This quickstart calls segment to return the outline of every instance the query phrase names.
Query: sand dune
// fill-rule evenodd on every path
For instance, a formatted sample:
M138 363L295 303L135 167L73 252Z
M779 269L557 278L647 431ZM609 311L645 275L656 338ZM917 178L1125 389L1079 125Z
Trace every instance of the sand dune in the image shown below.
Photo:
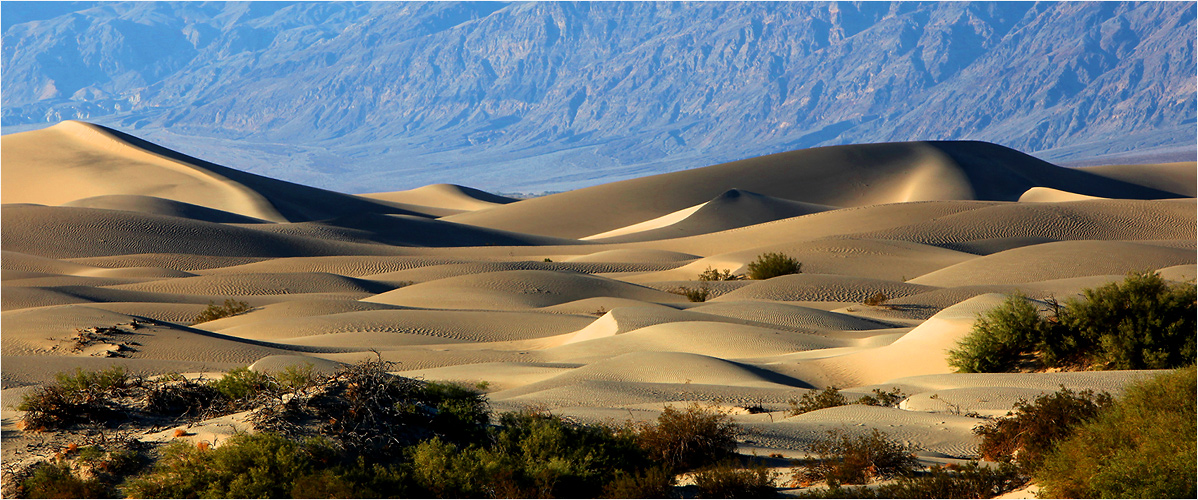
M46 130L4 136L1 270L3 395L5 404L64 370L122 365L140 373L219 372L246 365L265 372L308 363L325 372L368 359L389 361L401 375L489 384L488 399L496 409L543 408L587 422L651 421L666 405L715 404L751 432L741 449L801 458L811 441L836 428L855 434L877 429L922 447L923 459L957 461L975 457L977 419L952 414L953 407L998 416L1018 399L1065 387L1114 391L1148 372L1001 374L951 374L944 353L969 331L978 315L1014 293L1063 299L1123 278L1128 271L1157 270L1168 280L1192 283L1198 273L1198 212L1194 197L1194 164L1062 169L994 144L938 142L842 146L785 153L517 201L457 185L435 185L403 192L345 195L259 177L173 152L102 127L70 121ZM898 409L848 405L790 417L788 400L830 384L853 396L898 386L911 395ZM803 262L803 273L758 281L696 281L708 268L738 273L767 251L785 253ZM194 325L198 313L227 299L246 301L250 311ZM675 292L679 287L710 290L706 302L692 302ZM233 428L226 422L208 422L196 428L214 437ZM79 344L79 329L108 332ZM13 431L5 430L5 461ZM862 304L881 292L882 304Z

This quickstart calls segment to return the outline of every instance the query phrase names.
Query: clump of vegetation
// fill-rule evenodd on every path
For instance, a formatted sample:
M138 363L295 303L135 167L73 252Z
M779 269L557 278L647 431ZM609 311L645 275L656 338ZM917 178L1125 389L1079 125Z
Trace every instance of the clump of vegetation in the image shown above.
M730 269L717 270L712 268L709 266L706 270L698 275L698 281L735 281L744 279L744 277L740 275L736 275L732 274Z
M748 468L739 467L736 463L726 463L700 471L695 476L695 480L699 498L720 499L745 498L762 498L773 496L775 492L775 474L771 473L766 467L760 465Z
M235 300L230 298L225 300L223 305L217 305L213 302L210 302L207 308L198 315L196 317L193 322L197 324L223 318L239 315L252 309L247 302Z
M273 391L276 387L276 383L272 377L263 373L251 370L247 367L240 367L229 371L221 378L210 383L211 387L228 400L233 401L245 401Z
M884 292L878 292L865 299L863 305L871 306L875 307L878 306L882 306L889 298Z
M669 498L673 497L676 480L675 474L662 466L653 466L647 469L632 472L618 471L612 480L604 489L604 497L609 498Z
M671 293L685 296L691 302L704 302L710 297L711 292L705 285L695 289L684 287L680 287L670 290Z
M1093 418L1113 404L1113 398L1107 392L1096 394L1091 390L1076 392L1063 387L1055 393L1042 395L1032 402L1020 401L1007 416L977 428L974 432L983 437L978 451L984 460L1014 462L1023 470L1029 472L1035 470L1047 454L1053 450L1057 443L1068 436L1072 428Z
M875 479L899 476L910 476L919 466L913 454L914 447L893 440L875 428L870 434L854 437L837 430L828 431L829 437L815 441L810 448L818 457L807 461L795 470L794 478L797 483L807 485L821 481L834 488L842 484L864 484Z
M977 499L992 498L1024 486L1027 480L1014 465L1004 463L994 467L981 466L976 462L969 462L963 465L935 466L929 469L926 474L899 477L896 482L874 486L862 486L847 488L840 487L802 492L799 498L910 498Z
M642 425L636 440L655 462L663 464L675 471L689 470L721 462L734 456L736 449L736 437L740 429L726 414L706 409L695 403L682 410L666 407L654 425Z
M113 399L124 396L141 383L140 379L130 376L122 366L115 366L100 371L86 372L79 368L73 373L57 373L55 383L45 385L25 395L17 409L26 412L21 419L28 430L49 430L66 428L76 424L92 422L105 422L118 417L121 413L120 404Z
M791 416L799 415L813 411L850 404L849 400L834 386L830 386L821 391L813 389L804 394L798 399L791 399L789 403ZM887 392L881 389L874 389L872 395L864 395L851 403L872 406L895 407L908 396L900 388L896 387Z
M1092 420L1075 428L1071 436L1058 442L1056 448L1043 461L1042 465L1033 475L1049 496L1059 498L1193 498L1198 496L1198 475L1193 464L1198 451L1196 421L1198 374L1192 365L1128 387L1123 397Z
M756 260L747 265L747 275L749 279L762 280L784 275L795 274L801 273L802 265L798 260L781 253L765 253L758 256Z
M993 372L1060 367L1076 367L1100 369L1159 369L1186 366L1198 361L1198 346L1194 335L1198 305L1196 288L1189 284L1168 284L1155 272L1130 273L1122 283L1112 283L1096 289L1083 290L1083 300L1070 299L1062 306L1050 300L1051 316L1044 318L1033 304L1021 296L1010 296L1002 305L980 317L970 334L949 352L949 364L961 372Z

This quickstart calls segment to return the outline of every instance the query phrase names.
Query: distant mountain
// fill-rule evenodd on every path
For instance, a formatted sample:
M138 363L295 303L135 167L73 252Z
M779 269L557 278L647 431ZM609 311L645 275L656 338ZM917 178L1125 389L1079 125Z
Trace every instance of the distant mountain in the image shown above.
M378 192L446 181L500 191L558 190L819 145L916 140L986 140L1058 161L1126 151L1178 151L1192 159L1196 133L1195 2L961 3L390 3L4 2L2 122L5 133L36 128L70 118L101 123L215 162L287 180L348 192Z

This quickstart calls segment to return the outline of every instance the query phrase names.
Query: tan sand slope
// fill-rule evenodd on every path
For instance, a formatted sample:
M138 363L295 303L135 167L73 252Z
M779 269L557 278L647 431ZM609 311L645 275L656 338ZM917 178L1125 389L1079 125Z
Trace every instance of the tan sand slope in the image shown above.
M1013 201L1030 188L1040 186L1096 196L1131 198L1164 198L1176 195L1074 170L1057 167L1018 152L992 144L976 142L925 142L823 147L778 154L707 167L606 184L445 218L452 221L519 232L576 238L597 234L651 219L703 203L732 188L784 199L833 206L853 206L925 200L973 199Z
M604 278L575 273L531 270L527 271L505 271L459 276L409 286L364 299L364 301L412 307L446 309L515 309L544 307L591 297L617 297L656 302L677 302L686 300L680 296Z
M434 184L410 190L393 192L360 194L361 197L419 207L427 207L445 209L458 213L478 210L516 202L516 199L501 196L465 186L449 184Z
M1077 169L1093 174L1176 194L1180 197L1192 198L1198 196L1198 162L1191 161L1159 164L1129 165L1111 165L1084 167Z

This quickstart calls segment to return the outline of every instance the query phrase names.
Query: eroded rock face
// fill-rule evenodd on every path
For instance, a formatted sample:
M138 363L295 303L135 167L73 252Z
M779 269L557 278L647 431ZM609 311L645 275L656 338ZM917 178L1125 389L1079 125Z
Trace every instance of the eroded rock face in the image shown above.
M5 9L3 123L7 128L77 118L117 125L162 142L161 132L247 141L206 151L207 158L338 190L405 188L452 178L485 188L519 189L534 186L526 172L553 162L560 177L535 184L544 188L575 187L601 179L672 170L791 149L832 144L931 139L981 139L1028 151L1103 142L1105 148L1143 147L1182 137L1191 142L1195 116L1194 5L1182 2L1108 3L909 3L657 4L651 3L539 4L271 3L247 5L113 4L73 12ZM380 187L381 172L394 172L400 159L406 175ZM288 145L288 152L251 145L261 140ZM352 174L335 173L353 161ZM234 147L257 150L236 155Z

